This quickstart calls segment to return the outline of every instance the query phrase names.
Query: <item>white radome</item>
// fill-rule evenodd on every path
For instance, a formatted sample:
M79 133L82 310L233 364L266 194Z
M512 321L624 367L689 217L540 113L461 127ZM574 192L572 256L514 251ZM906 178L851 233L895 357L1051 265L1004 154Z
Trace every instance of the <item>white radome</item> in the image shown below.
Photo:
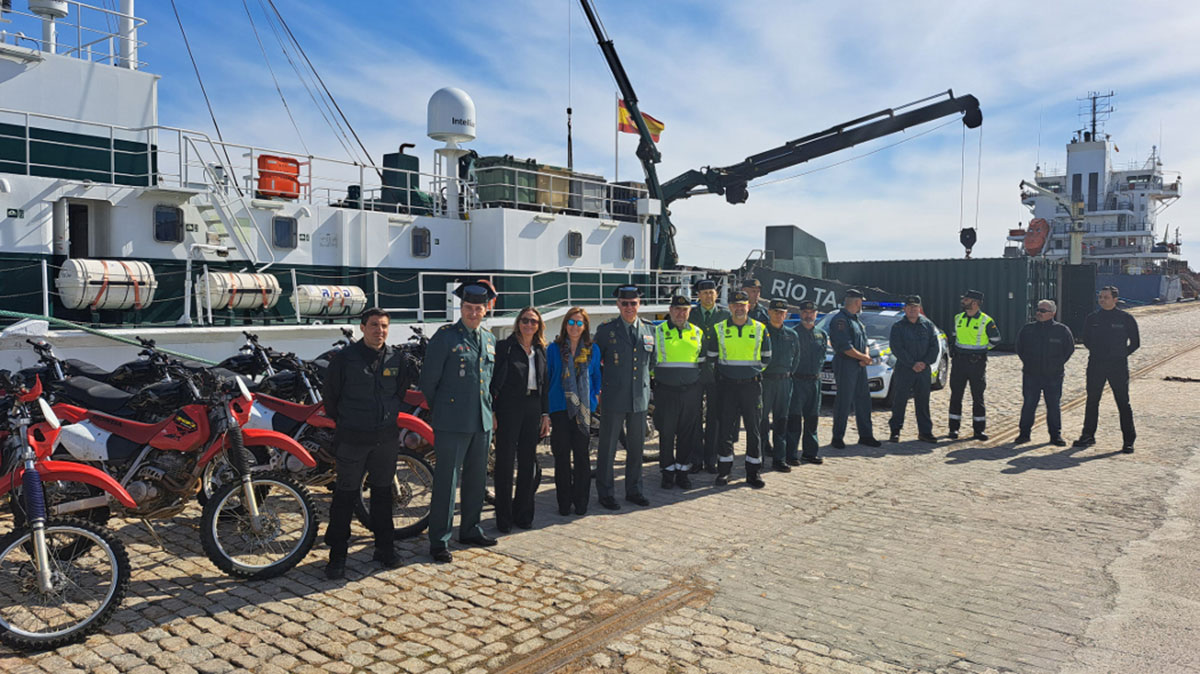
M427 135L432 139L449 143L457 143L470 141L476 139L476 119L475 106L469 95L463 90L453 87L447 87L439 90L431 96L428 106L428 128Z

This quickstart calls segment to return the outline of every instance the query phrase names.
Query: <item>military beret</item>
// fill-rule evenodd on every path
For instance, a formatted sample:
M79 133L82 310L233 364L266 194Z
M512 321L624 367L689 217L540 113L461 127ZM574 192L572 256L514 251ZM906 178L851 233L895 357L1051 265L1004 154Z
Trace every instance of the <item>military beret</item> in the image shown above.
M639 299L642 295L642 291L635 285L625 285L623 286L618 286L613 293L613 297L624 299Z
M711 279L701 279L695 283L695 290L698 292L704 290L717 290L717 283Z
M453 291L464 303L481 304L486 304L497 296L496 292L489 287L482 285L477 282L468 282L460 285Z
M782 310L787 311L789 307L788 303L784 300L776 299L772 299L769 304L769 310Z
M844 298L863 298L864 294L859 289L852 288L845 291Z
M811 300L804 300L799 303L799 308L801 311L808 310L817 310L816 303Z
M761 283L757 278L750 277L743 280L742 285L743 288L761 288Z
M671 307L691 307L691 301L686 297L682 295L676 295L672 297L670 304Z
M922 300L919 295L910 295L905 298L905 305L922 305Z
M746 292L742 291L737 291L733 293L732 298L730 302L731 304L742 303L749 303L749 296Z
M982 302L984 298L984 294L977 290L967 290L963 297L967 299L974 299Z

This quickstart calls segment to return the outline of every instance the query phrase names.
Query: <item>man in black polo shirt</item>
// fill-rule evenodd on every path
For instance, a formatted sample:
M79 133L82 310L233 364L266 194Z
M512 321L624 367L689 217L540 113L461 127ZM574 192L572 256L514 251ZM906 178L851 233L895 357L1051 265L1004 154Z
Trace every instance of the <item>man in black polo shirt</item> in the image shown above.
M393 546L394 534L392 484L396 469L399 446L397 416L411 377L403 353L386 343L391 319L382 309L372 308L362 314L359 322L363 337L335 354L331 360L324 383L323 392L326 414L337 422L336 481L325 538L331 554L324 573L328 579L343 579L354 504L359 497L364 474L370 487L370 522L375 540L374 560L389 568L399 567L399 561Z
M1095 432L1098 424L1099 402L1106 383L1110 386L1118 409L1123 440L1122 453L1133 453L1136 435L1131 406L1129 400L1129 381L1128 356L1139 348L1140 340L1137 322L1130 314L1116 307L1119 295L1116 286L1105 286L1098 294L1099 310L1089 315L1085 322L1082 339L1089 352L1086 374L1086 398L1084 424L1080 437L1072 446L1087 447L1095 444Z

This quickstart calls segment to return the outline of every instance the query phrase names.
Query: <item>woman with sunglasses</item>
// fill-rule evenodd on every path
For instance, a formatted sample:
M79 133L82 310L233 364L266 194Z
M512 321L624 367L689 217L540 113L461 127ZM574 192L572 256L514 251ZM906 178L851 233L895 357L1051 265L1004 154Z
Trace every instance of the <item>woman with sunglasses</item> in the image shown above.
M599 349L593 345L590 334L589 316L582 307L573 307L567 312L559 335L547 350L549 393L549 407L551 419L551 447L554 458L556 493L560 515L569 516L573 505L576 515L585 515L590 496L590 470L589 447L592 414L596 411L601 384L601 363Z
M547 365L543 319L536 308L526 306L518 315L511 334L498 345L495 373L491 383L496 423L496 462L494 472L496 527L503 533L509 533L513 525L523 529L531 529L534 516L534 499L540 479L540 471L536 459L536 444L550 433L550 421L547 403ZM516 490L514 496L513 483L514 457L516 461Z

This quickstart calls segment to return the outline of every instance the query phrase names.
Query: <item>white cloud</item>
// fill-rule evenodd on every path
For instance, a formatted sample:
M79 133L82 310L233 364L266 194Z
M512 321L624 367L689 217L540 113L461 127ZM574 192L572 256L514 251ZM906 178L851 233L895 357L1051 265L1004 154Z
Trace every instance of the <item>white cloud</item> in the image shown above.
M1078 124L1075 99L1091 89L1117 90L1116 111L1106 128L1122 151L1117 160L1144 159L1162 132L1164 168L1200 176L1200 144L1190 126L1200 98L1200 52L1192 44L1200 29L1200 11L1187 3L829 3L756 0L735 3L643 2L599 2L599 10L646 111L666 122L659 175L664 179L704 165L725 165L819 129L946 89L978 95L984 112L977 257L998 256L1007 230L1030 216L1017 200L1019 180L1031 177L1034 163L1063 165L1065 144ZM441 86L461 86L477 103L480 137L473 146L483 154L513 154L564 165L568 67L567 14L571 14L571 78L576 168L613 178L613 83L580 11L569 2L478 3L455 0L438 5L386 4L353 12L295 2L280 5L375 158L404 141L419 143L417 152L427 164L435 143L423 137L427 96ZM966 133L967 187L960 190L963 132L956 124L865 158L785 182L753 188L748 203L732 207L713 194L675 203L673 210L683 262L733 267L763 243L762 225L793 223L826 240L833 259L956 257L963 253L957 242L960 197L966 200L966 225L975 223L978 132ZM210 45L203 66L227 137L254 144L297 146L262 61L239 6L224 22L197 19L192 42ZM314 152L341 153L276 48L272 61ZM208 126L190 86L177 81L163 86L163 124ZM844 160L925 131L931 124L781 172L788 175ZM1183 198L1160 221L1183 228L1185 239L1200 210L1200 197ZM634 137L621 137L620 178L641 177ZM176 68L169 77L191 79L190 69Z

